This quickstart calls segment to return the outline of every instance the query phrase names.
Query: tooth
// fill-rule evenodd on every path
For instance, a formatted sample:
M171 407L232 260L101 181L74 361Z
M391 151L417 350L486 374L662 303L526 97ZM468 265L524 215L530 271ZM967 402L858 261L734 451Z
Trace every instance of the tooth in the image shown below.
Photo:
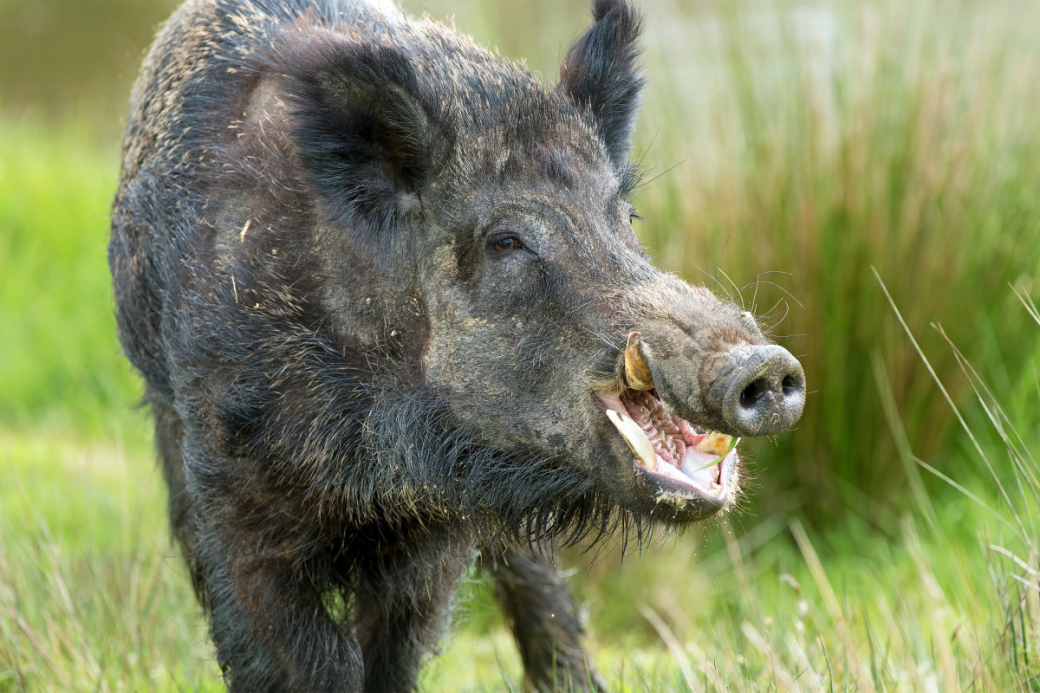
M640 428L633 419L614 410L608 409L606 414L611 423L615 426L637 458L648 468L657 471L657 456L646 433Z
M731 436L712 431L707 434L695 447L696 450L703 453L712 453L720 457L724 456L730 450L732 438Z
M642 356L641 349L641 335L637 332L630 332L625 352L625 375L628 386L633 390L642 391L653 389L655 385L650 370Z

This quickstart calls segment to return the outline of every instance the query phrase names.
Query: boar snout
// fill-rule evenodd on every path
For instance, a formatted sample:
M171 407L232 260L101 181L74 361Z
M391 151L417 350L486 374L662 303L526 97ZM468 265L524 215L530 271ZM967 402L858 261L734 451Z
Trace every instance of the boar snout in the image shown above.
M721 379L723 417L737 433L743 436L757 436L777 433L791 426L800 418L805 402L805 378L801 365L785 348L775 345L737 347L730 352L728 374Z
M641 331L629 332L621 361L616 367L622 389L597 393L603 412L627 446L643 488L650 490L656 506L666 502L686 521L709 516L731 505L738 492L739 476L738 438L774 434L794 424L802 414L805 398L805 378L800 363L781 346L745 341L763 339L759 333L716 313L713 326L687 331L672 321L643 322Z
M700 331L676 329L674 325L644 325L642 331L630 333L624 355L624 380L627 388L636 391L652 389L669 412L703 428L738 437L752 437L778 433L794 425L800 419L805 403L805 376L801 365L793 355L781 346L759 342L761 336L749 333L741 337L734 334L731 328L720 332L710 328Z

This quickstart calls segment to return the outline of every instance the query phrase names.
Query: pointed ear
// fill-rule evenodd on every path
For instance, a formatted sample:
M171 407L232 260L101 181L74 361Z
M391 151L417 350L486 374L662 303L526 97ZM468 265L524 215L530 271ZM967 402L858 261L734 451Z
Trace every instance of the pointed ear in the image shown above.
M596 120L598 131L616 167L621 168L627 160L641 92L644 82L636 64L640 48L635 44L641 30L639 18L625 0L594 0L592 9L595 23L570 49L561 67L561 79L559 87L576 103L590 109Z
M291 102L292 133L310 179L332 220L360 233L381 231L399 226L421 197L421 192L449 156L453 142L432 93L422 86L406 57L391 48L360 45L332 36L318 38L311 34L306 42L291 47L278 58L285 76L284 89Z

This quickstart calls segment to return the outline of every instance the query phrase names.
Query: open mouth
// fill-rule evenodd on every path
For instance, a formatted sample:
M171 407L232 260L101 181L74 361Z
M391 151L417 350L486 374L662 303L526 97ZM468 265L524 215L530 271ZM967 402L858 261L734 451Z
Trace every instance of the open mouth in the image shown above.
M678 416L668 413L654 390L639 391L625 388L620 394L598 395L606 414L634 454L634 465L659 491L678 495L682 498L699 498L724 505L732 494L737 457L735 441L730 435L702 429Z

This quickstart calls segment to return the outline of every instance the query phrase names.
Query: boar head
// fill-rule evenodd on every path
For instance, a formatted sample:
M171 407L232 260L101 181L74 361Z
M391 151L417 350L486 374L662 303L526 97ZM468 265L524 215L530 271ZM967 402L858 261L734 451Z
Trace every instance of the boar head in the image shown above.
M630 198L639 176L627 158L642 81L636 65L638 20L622 0L596 0L593 26L568 50L556 88L545 88L528 71L427 22L394 25L374 40L327 33L316 50L313 35L285 64L294 141L326 221L317 246L330 260L328 303L340 330L400 344L404 370L443 401L452 424L483 447L537 468L539 476L524 477L549 494L553 478L583 479L588 494L637 516L682 523L712 515L733 504L741 483L735 439L779 432L799 419L806 385L800 365L786 350L767 341L749 312L653 267L630 225L636 213ZM375 317L365 323L362 307Z

